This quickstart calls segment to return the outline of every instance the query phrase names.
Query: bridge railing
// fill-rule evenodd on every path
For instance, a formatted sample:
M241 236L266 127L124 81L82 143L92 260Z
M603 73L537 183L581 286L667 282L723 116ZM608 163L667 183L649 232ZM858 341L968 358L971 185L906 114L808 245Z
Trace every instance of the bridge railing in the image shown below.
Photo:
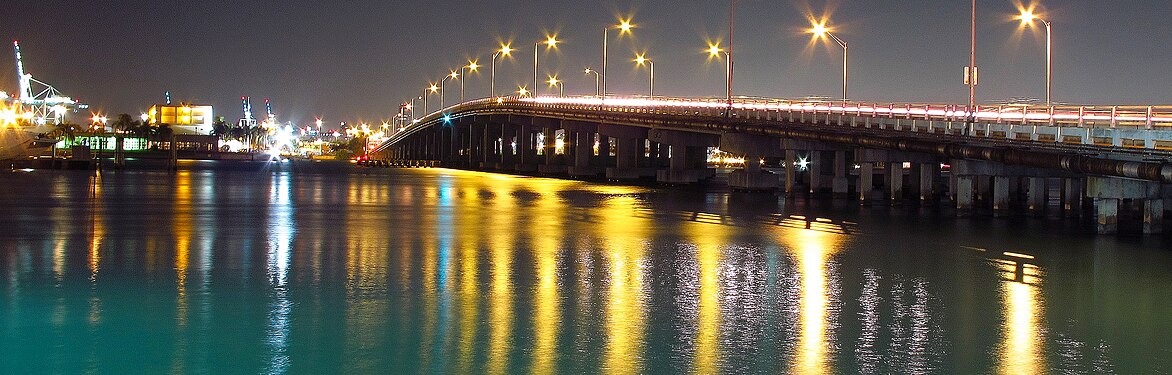
M878 103L808 99L734 98L730 101L725 98L688 98L633 96L549 96L527 97L509 96L505 97L477 99L455 104L428 114L390 137L389 144L408 135L416 129L425 127L450 115L473 109L491 109L498 105L503 107L521 105L550 109L711 116L730 115L747 118L767 113L784 113L792 119L813 116L837 116L840 120L845 117L956 122L971 122L987 124L1026 125L1061 127L1094 128L1112 128L1172 131L1172 105L1152 106L1075 106L1071 105L1049 106L1008 104L1000 105L979 105L971 112L966 105L933 103Z

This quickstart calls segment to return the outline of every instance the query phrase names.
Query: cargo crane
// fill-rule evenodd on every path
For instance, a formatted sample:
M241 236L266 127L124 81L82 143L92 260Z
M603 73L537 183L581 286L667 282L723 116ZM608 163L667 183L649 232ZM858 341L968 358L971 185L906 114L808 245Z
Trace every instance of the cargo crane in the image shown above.
M243 117L238 121L238 126L246 129L254 127L257 125L257 120L253 117L251 105L249 97L245 96L241 96L242 104Z
M63 122L66 112L87 108L89 106L64 95L53 86L36 79L30 74L26 72L23 64L21 51L18 40L13 42L20 91L15 101L21 108L20 118L38 125L45 125L51 122L55 124Z
M271 103L267 97L264 101L266 109L266 118L264 122L266 124L265 127L271 129L277 127L278 125L275 115L272 110Z

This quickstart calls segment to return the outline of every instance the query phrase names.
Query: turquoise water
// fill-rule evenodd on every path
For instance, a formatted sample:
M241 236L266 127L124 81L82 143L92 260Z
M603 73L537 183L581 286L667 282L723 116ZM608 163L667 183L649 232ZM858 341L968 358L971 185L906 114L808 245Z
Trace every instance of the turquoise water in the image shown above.
M316 163L240 164L185 163L177 174L137 169L122 172L42 171L0 172L0 373L15 373L1119 373L1163 373L1172 367L1172 244L1167 237L1093 236L1061 219L958 219L947 210L858 206L846 201L783 201L774 196L622 186L435 169L389 170Z

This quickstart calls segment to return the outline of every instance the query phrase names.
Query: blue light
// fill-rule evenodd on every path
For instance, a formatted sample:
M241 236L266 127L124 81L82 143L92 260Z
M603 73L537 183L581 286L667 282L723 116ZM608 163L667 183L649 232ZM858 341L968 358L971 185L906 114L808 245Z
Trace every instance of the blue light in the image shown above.
M445 124L450 124L452 119L450 115L451 114L446 114L443 116L443 120Z

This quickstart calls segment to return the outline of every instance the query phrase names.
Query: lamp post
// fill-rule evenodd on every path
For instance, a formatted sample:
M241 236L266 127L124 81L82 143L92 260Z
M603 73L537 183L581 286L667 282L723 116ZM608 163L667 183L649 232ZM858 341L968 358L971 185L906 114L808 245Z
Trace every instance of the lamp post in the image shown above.
M1046 29L1046 104L1048 108L1052 103L1051 99L1052 87L1052 40L1051 23L1029 10L1023 10L1019 18L1024 26L1028 27L1032 25L1032 21L1036 19L1043 23Z
M423 111L426 116L427 113L427 97L431 94L435 94L440 88L434 84L430 84L430 86L424 90L422 97L423 99Z
M610 30L615 29L619 29L619 36L631 32L631 29L635 27L629 20L621 20L619 25L608 26L604 28L604 36L603 40L601 74L598 75L601 77L601 84L600 89L596 89L600 96L605 96L605 82L607 65L608 43L608 39Z
M732 59L730 53L720 48L718 44L711 44L708 50L710 56L719 58L720 54L724 54L726 61L726 89L731 88L732 70ZM729 104L731 110L731 90L726 90L726 100Z
M411 118L412 122L415 122L416 118L416 116L414 116L414 101L418 99L424 99L423 95L417 97L413 97L407 107L408 110L410 110Z
M467 77L467 73L474 72L480 67L475 61L470 61L467 65L461 67L460 71L464 78L465 79L460 79L460 101L462 105L465 102L464 91L465 86L464 83Z
M445 106L445 99L444 90L446 81L450 79L459 79L459 73L456 71L452 71L449 75L445 76L441 81L440 85L441 107L441 111Z
M556 76L551 76L547 82L550 87L559 88L559 96L564 96L564 82L557 79Z
M843 95L842 97L844 105L848 100L848 43L835 35L825 26L824 22L813 25L813 28L809 31L817 38L828 37L842 47L844 52L843 55Z
M501 48L492 55L490 78L490 97L495 97L495 72L496 62L498 57L504 57L509 56L513 50L508 44L503 44Z
M595 96L601 96L600 84L600 80L601 74L597 71L595 71L589 68L585 68L584 73L587 75L593 74L595 76L596 90Z
M533 82L534 88L534 93L536 96L539 81L538 80L538 73L540 45L542 44L546 44L547 48L556 48L557 43L559 43L555 36L548 36L546 40L536 42L534 46Z
M650 73L649 84L649 97L654 98L654 64L652 60L647 58L642 54L636 56L635 61L637 66L648 65Z

